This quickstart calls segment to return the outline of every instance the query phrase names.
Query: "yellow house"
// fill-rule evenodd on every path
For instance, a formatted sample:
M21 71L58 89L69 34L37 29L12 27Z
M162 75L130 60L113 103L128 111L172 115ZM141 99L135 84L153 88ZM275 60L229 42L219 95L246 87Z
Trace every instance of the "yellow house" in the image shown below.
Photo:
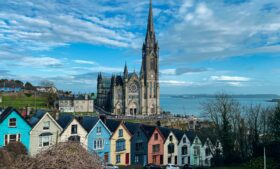
M130 141L132 136L131 134L124 124L124 122L121 122L118 127L112 135L111 138L111 163L115 165L130 165L131 161L130 162L131 153L130 155L131 149L131 143Z

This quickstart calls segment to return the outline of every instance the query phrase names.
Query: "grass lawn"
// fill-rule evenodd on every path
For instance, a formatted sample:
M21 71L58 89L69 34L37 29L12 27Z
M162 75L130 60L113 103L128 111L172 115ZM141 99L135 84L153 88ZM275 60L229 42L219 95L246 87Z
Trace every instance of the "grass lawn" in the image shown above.
M26 107L30 107L35 108L37 105L37 108L47 108L47 98L45 97L38 97L38 95L35 99L35 96L32 96L28 97L24 95L25 96L2 96L2 103L0 103L0 106L6 107L11 106L17 109Z

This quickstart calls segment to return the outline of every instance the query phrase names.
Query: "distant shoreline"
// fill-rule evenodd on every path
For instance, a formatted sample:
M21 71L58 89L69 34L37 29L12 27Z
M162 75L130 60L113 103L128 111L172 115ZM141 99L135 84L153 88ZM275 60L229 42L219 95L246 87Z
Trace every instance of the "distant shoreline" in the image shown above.
M171 94L163 94L160 96L164 97L179 98L187 99L192 98L214 98L217 96L214 94L183 94L179 95ZM280 96L275 94L233 94L228 96L231 96L229 97L236 98L271 98L271 100L277 99L276 100L280 99Z

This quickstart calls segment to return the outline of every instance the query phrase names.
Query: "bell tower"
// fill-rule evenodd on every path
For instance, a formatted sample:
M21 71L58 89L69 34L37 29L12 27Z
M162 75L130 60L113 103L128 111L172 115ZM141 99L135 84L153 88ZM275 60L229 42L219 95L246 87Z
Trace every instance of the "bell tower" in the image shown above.
M159 95L159 89L158 74L159 66L158 68L159 54L159 48L158 43L156 39L154 27L153 15L152 0L150 0L148 20L146 36L142 49L142 58L141 77L143 81L143 99L146 100L142 102L142 114L152 115L159 114L160 114Z

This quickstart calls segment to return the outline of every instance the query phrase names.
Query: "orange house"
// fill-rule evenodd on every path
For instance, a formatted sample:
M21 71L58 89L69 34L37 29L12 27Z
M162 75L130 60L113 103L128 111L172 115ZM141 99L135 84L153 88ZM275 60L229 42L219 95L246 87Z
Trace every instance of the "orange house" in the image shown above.
M148 143L148 163L154 163L152 164L162 165L164 161L163 162L164 149L165 135L164 133L166 132L164 128L162 128L156 127Z

